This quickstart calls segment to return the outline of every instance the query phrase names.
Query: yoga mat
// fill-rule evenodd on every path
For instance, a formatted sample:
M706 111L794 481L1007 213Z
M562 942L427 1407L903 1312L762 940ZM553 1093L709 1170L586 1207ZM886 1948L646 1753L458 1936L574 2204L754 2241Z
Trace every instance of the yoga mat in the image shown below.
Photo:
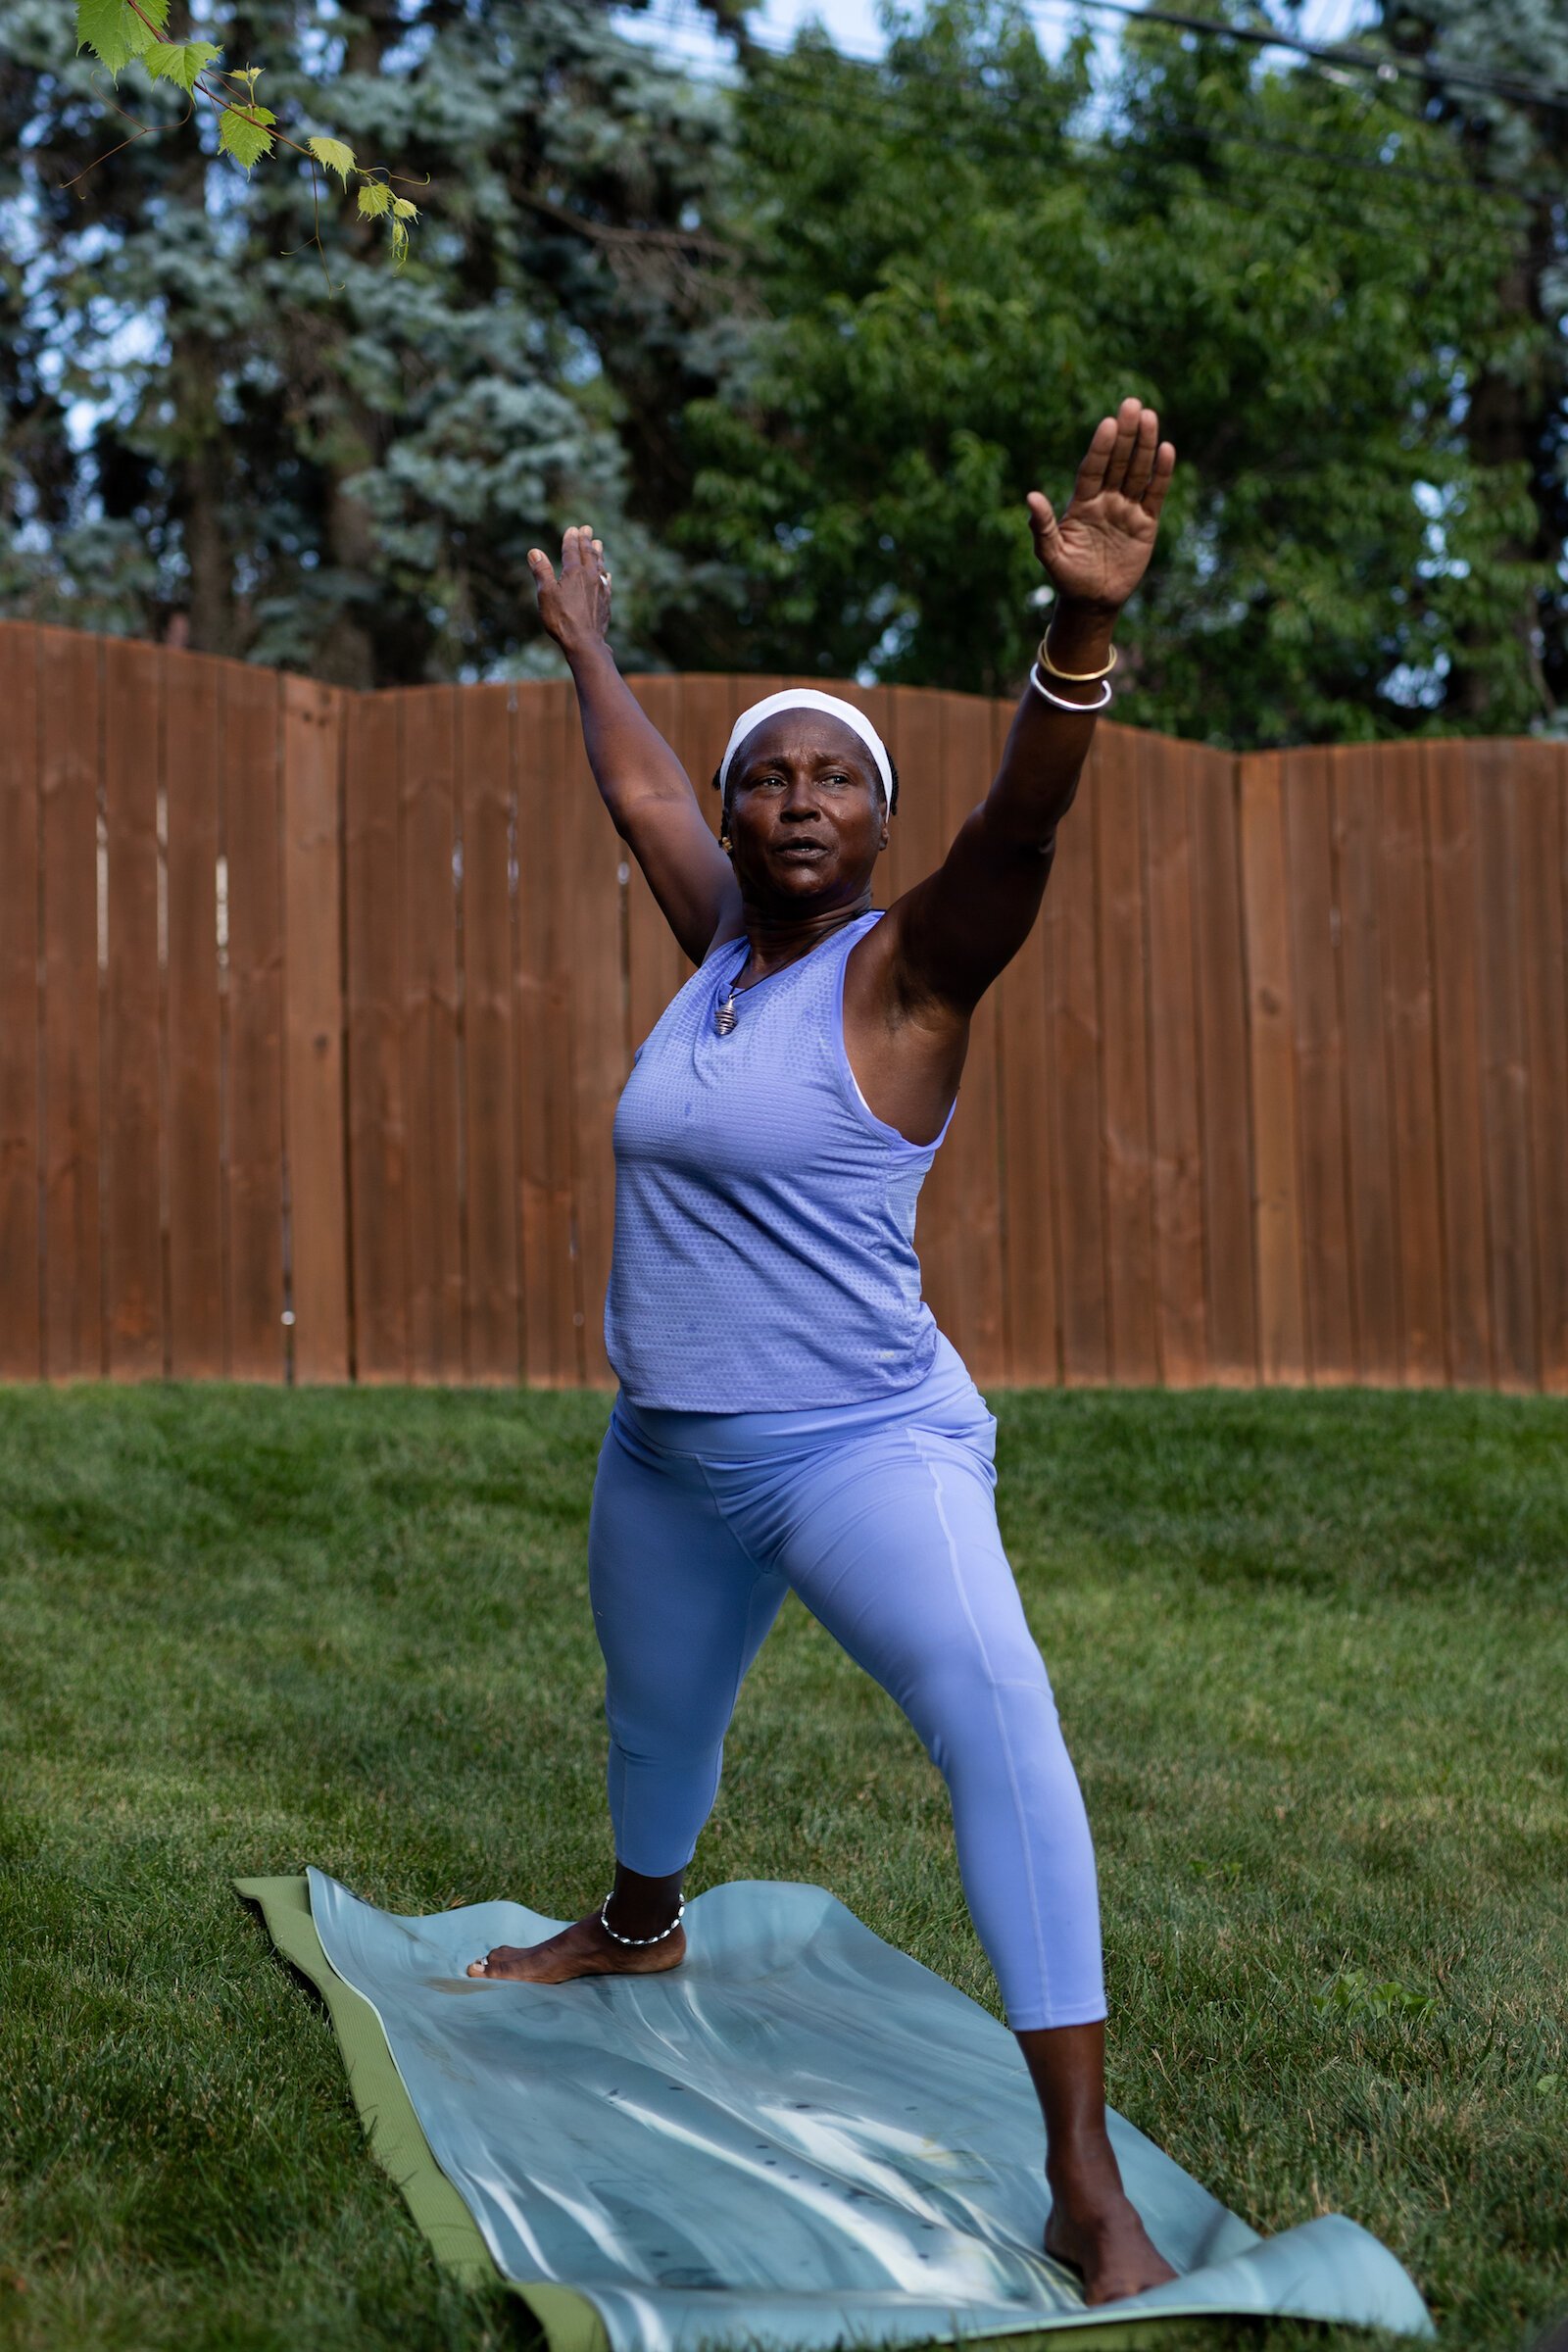
M870 1931L824 1889L802 1884L741 1882L711 1888L687 1906L688 1959L663 1977L591 1979L550 1988L466 1979L466 1964L496 1942L535 1942L565 1924L504 1901L416 1919L381 1913L314 1868L307 1879L238 1882L263 1907L275 1941L324 1991L370 2138L441 2259L471 2277L498 2274L527 2299L557 2352L697 2352L702 2345L789 2352L1004 2337L1051 2343L1095 2328L1094 2352L1152 2341L1172 2317L1279 2314L1432 2336L1425 2305L1397 2260L1353 2221L1328 2215L1263 2240L1119 2115L1109 2126L1128 2190L1179 2278L1135 2298L1088 2311L1075 2279L1040 2249L1048 2202L1038 2106L1015 2039L997 2019Z

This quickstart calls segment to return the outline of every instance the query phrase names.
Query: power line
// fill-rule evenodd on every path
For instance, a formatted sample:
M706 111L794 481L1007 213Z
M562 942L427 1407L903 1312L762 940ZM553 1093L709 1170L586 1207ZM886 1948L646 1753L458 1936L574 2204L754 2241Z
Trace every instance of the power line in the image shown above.
M1461 88L1505 97L1521 103L1568 111L1568 89L1524 82L1463 67L1451 67L1332 43L1311 42L1282 31L1243 25L1161 7L1134 5L1134 0L1077 0L1077 5L1129 20L1153 23L1196 33L1218 36L1264 48L1281 48L1309 60L1372 72L1379 79L1413 78L1431 86Z
M1201 137L1219 146L1240 146L1255 152L1313 161L1335 170L1351 169L1370 172L1379 177L1468 194L1479 188L1494 189L1506 198L1514 196L1513 186L1461 172L1431 171L1344 148L1329 148L1315 143L1263 137L1250 130L1213 121L1201 122L1163 116L1158 126L1180 136ZM897 114L897 93L890 92L868 102L855 100L838 111L865 122L882 109ZM1089 139L1080 136L1076 142L1081 148L1114 159L1121 150L1112 138ZM832 107L838 95L808 90L803 95L807 106ZM944 88L961 87L983 93L986 84L950 75L944 77ZM905 121L913 121L911 110L905 108Z
M1353 170L1386 179L1449 190L1464 198L1479 193L1493 198L1497 205L1518 205L1561 194L1559 190L1524 185L1468 170L1443 172L1352 150L1262 137L1246 127L1166 118L1161 127L1181 135L1319 164L1331 171ZM754 40L752 46L767 57L774 71L796 68L798 82L811 77L811 86L792 92L789 102L805 105L813 112L863 126L875 121L915 124L907 84L885 81L873 91L868 82L888 61L837 49L813 54ZM858 89L847 76L830 86L810 74L815 56L824 54L866 74ZM942 87L995 97L994 87L974 75L944 74ZM689 66L682 69L688 78L735 92L736 84L716 74L694 73ZM1116 142L1078 140L1083 150L1115 159ZM754 83L743 94L752 102L772 103L772 94ZM650 11L644 21L678 23L669 12ZM1400 115L1398 121L1420 128L1420 119ZM972 138L978 126L970 123L964 130ZM1172 157L1172 166L1188 160Z
M1308 62L1369 72L1380 81L1414 80L1430 88L1446 87L1504 97L1526 105L1568 111L1568 88L1522 81L1469 68L1446 65L1357 48L1349 44L1314 42L1276 28L1241 24L1155 5L1139 5L1137 0L1072 0L1076 7L1114 16L1126 22L1158 24L1169 28L1227 39L1264 49L1282 49ZM854 63L874 66L886 62L883 56L837 47L834 53ZM746 44L777 58L791 52L748 33ZM673 11L644 13L676 28L681 21ZM1033 22L1038 11L1026 9Z

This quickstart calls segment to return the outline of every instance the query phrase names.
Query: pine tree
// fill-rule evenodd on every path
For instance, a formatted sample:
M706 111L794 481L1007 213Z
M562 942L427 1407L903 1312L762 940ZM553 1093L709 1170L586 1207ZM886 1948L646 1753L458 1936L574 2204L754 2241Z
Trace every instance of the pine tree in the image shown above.
M1453 686L1465 662L1489 663L1488 729L1528 727L1542 710L1515 620L1549 587L1522 469L1472 431L1472 393L1527 350L1497 291L1516 208L1466 172L1453 132L1397 84L1279 65L1248 43L1135 22L1108 77L1091 81L1086 46L1044 60L1027 17L1007 0L936 0L868 67L808 37L783 58L754 57L741 103L740 177L767 313L743 377L701 411L706 458L686 534L706 533L747 580L743 613L756 662L994 692L1021 685L1041 620L1040 578L1022 517L1028 488L1063 495L1089 431L1129 391L1156 404L1179 455L1159 554L1124 623L1119 709L1136 721L1231 746L1344 740L1479 723Z
M525 549L588 518L614 544L620 639L632 657L658 662L680 650L713 592L711 569L672 556L660 535L689 480L680 418L687 400L712 388L737 334L730 256L707 219L726 137L722 97L686 83L613 29L605 0L367 0L326 15L305 0L264 0L183 28L221 44L224 66L260 64L267 108L298 138L322 134L392 167L422 219L405 267L389 269L384 230L281 147L247 174L221 154L210 112L182 124L184 92L127 67L117 85L75 49L69 0L11 0L0 24L0 196L9 229L0 278L8 330L0 363L0 594L6 610L181 641L360 686L523 668L548 659L535 629Z

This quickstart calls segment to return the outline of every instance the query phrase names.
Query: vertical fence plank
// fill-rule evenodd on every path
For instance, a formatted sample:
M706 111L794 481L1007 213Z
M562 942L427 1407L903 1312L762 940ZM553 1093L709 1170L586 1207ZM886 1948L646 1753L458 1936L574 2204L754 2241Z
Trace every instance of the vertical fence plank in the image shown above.
M1294 1014L1280 756L1267 754L1243 758L1240 763L1241 864L1246 934L1260 1371L1265 1383L1302 1382L1308 1374L1303 1298Z
M1535 1285L1536 1252L1528 1054L1520 958L1522 917L1517 775L1519 745L1493 739L1470 745L1478 925L1479 1029L1483 1098L1483 1162L1486 1178L1495 1377L1500 1388L1530 1390L1541 1385Z
M865 689L857 697L883 738L899 779L899 807L890 819L888 847L879 859L873 879L873 903L885 910L923 874L916 870L922 858L946 855L946 844L938 852L934 841L941 827L929 829L930 808L914 809L915 799L929 799L929 794L916 794L906 780L906 766L912 761L923 774L929 772L929 760L914 711L915 696L902 688Z
M344 828L347 1004L347 1107L353 1328L356 1376L363 1382L401 1382L409 1377L406 1121L403 1069L404 1004L398 801L399 711L395 697L360 695L347 705L344 778Z
M229 1373L239 1380L281 1381L286 1369L283 1264L283 952L281 884L280 681L278 673L229 661L222 668L222 831L227 882L227 1002L226 1166Z
M40 1000L38 986L38 734L36 631L29 625L0 622L0 704L8 717L0 742L0 1380L36 1379L42 1370L40 1300L39 1139Z
M1203 1150L1206 1306L1210 1378L1223 1385L1247 1384L1258 1377L1246 985L1237 843L1237 779L1235 760L1192 746L1188 751L1189 812L1193 850L1193 906Z
M1049 930L1044 905L1025 944L999 980L996 1033L1001 1128L1004 1273L1004 1380L1012 1386L1058 1385L1060 1378L1057 1291L1052 1196L1051 1097L1047 1007L1050 991ZM1013 714L1011 707L998 703L992 707L992 769L1000 765Z
M100 643L92 638L48 627L39 631L39 719L42 876L43 1046L44 1281L44 1365L49 1377L99 1377L104 1369L101 1304L99 970L97 903L98 797L101 758Z
M1492 1326L1488 1280L1485 1178L1482 1163L1478 948L1474 860L1474 826L1468 767L1469 745L1437 742L1424 748L1437 1020L1437 1093L1442 1154L1443 1206L1449 1380L1457 1385L1486 1385L1493 1377Z
M861 710L882 737L896 773L898 765L893 724L894 691L891 687L863 687L853 681L840 683L831 688ZM893 903L889 885L893 869L891 862L900 820L895 814L888 824L888 846L879 858L872 879L872 903L884 910ZM982 797L994 772L990 760L990 723L993 705L985 703L986 722L980 757L985 778L976 797ZM900 809L904 807L901 789Z
M1294 1023L1300 1186L1301 1255L1308 1364L1316 1385L1353 1381L1357 1362L1349 1264L1345 1116L1345 1063L1338 982L1338 909L1335 897L1331 792L1327 753L1314 750L1284 755L1279 761L1285 828L1285 880L1289 920L1288 950Z
M577 715L564 683L519 685L514 719L517 780L516 1081L519 1113L518 1224L522 1280L525 1376L532 1385L577 1385L583 1377L580 1338L583 1318L574 1233L571 1026L566 922L561 883L566 829L563 798L569 787L566 731Z
M346 698L341 691L290 676L282 682L282 792L285 979L285 1093L294 1378L303 1383L346 1380L350 1361L343 1079L340 785Z
M896 774L898 769L894 720L894 689L887 687L862 687L851 681L831 686L863 712L882 737ZM871 894L873 906L886 911L897 894L890 888L895 870L894 860L904 807L901 778L900 813L891 817L888 827L888 846L879 858L872 876ZM987 722L980 757L986 767L985 783L979 788L982 796L990 781L989 750L991 704L986 704Z
M208 657L172 652L164 657L167 920L165 1032L169 1250L169 1367L174 1378L199 1379L221 1376L226 1364L221 1112L221 1023L218 947L219 785L220 762L220 663Z
M1520 946L1525 988L1535 1181L1541 1383L1549 1394L1568 1393L1568 944L1564 944L1568 912L1564 886L1568 879L1568 753L1560 743L1542 742L1519 746L1518 775L1523 918Z
M941 801L942 736L940 718L932 697L925 689L894 688L888 715L894 734L889 740L901 776L901 824L906 827L900 839L899 826L891 828L887 884L889 902L924 879L944 862L951 841ZM906 800L902 793L902 778L906 774L913 778Z
M1360 747L1330 754L1341 927L1341 966L1346 1049L1346 1092L1352 1278L1361 1379L1384 1384L1400 1380L1398 1249L1396 1225L1378 887L1381 823L1375 762Z
M1102 749L1098 741L1090 754L1082 791L1059 828L1055 860L1047 895L1053 980L1054 1198L1056 1201L1063 1380L1069 1384L1104 1383L1111 1376L1104 1223L1104 1149L1101 1077L1101 1024L1093 804L1099 788Z
M465 689L458 698L459 762L463 847L464 1054L466 1190L468 1377L482 1383L516 1379L520 1359L516 1199L516 1121L514 1084L513 989L514 947L511 867L514 797L513 769L512 688L496 685Z
M719 763L730 730L740 710L760 695L746 692L746 682L716 672L683 676L674 710L668 712L677 728L671 742L692 782L698 804L716 838L720 830L721 807L719 796L711 788L711 779Z
M1536 1209L1535 1229L1541 1386L1551 1394L1568 1392L1568 971L1565 967L1564 861L1568 852L1568 757L1560 743L1533 742L1516 746L1522 921L1519 942L1527 1035L1528 1078Z
M1404 1381L1413 1385L1441 1384L1446 1378L1440 1166L1434 1062L1432 951L1428 925L1426 849L1420 746L1391 745L1366 754L1377 762L1381 807L1379 917L1384 980L1383 1016L1389 1062L1394 1200L1393 1219L1399 1250L1400 1353Z
M1144 885L1139 737L1130 729L1105 726L1098 731L1098 765L1090 814L1095 827L1105 1144L1106 1258L1111 1370L1119 1383L1150 1384L1159 1380L1151 1117L1147 922Z
M1192 905L1192 859L1187 784L1188 754L1184 745L1152 735L1139 739L1143 828L1147 871L1150 1043L1157 1332L1161 1380L1173 1386L1192 1386L1207 1378L1201 1143Z
M111 638L103 645L105 826L107 854L107 959L104 1002L103 1149L106 1366L114 1378L161 1377L165 1366L163 1249L161 1186L161 1024L158 901L158 802L160 771L161 660L156 647Z
M424 687L401 692L400 822L400 914L404 947L404 1080L406 1127L410 1374L416 1381L461 1381L465 1372L460 1083L458 1055L456 850L456 694L451 687Z

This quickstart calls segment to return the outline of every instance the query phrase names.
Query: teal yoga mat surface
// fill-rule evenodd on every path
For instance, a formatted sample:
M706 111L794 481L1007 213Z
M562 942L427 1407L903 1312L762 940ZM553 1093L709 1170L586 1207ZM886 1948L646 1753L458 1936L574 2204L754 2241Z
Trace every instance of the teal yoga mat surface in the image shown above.
M374 2009L435 2162L463 2196L503 2278L571 2287L597 2310L613 2352L894 2345L1114 2328L1195 2314L1287 2314L1432 2336L1423 2300L1396 2257L1350 2219L1329 2215L1263 2240L1124 2119L1110 2119L1122 2175L1153 2239L1182 2276L1140 2297L1089 2312L1071 2276L1042 2255L1047 2202L1039 2107L1013 2035L964 1995L873 1934L827 1891L806 1884L742 1882L713 1887L687 1906L688 1959L663 1977L584 1980L552 1988L466 1979L466 1963L496 1943L532 1943L565 1924L504 1901L414 1919L378 1911L316 1869L308 1875L313 1919L329 1966Z

